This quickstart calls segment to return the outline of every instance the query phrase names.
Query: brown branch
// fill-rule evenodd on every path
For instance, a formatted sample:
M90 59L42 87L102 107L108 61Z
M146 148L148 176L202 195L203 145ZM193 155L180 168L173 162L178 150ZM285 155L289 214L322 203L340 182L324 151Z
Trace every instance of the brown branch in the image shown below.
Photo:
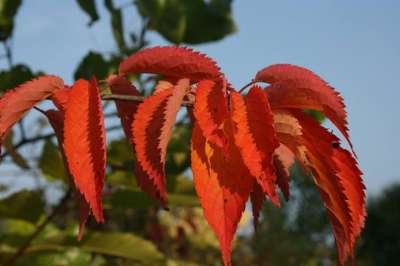
M49 214L46 218L36 229L29 237L26 241L11 258L7 260L3 266L10 266L14 265L17 259L25 254L25 253L30 246L32 242L44 229L53 219L64 207L71 196L72 195L72 191L70 188L58 204Z
M129 101L142 102L148 97L142 96L122 95L118 94L103 94L102 97L103 100L120 100ZM192 106L194 102L190 101L183 101L181 105L184 106Z
M143 102L146 98L146 96L134 96L130 95L110 94L102 94L101 97L104 100L119 100L128 101ZM56 133L51 133L43 135L42 135L30 138L26 138L21 140L21 141L14 145L14 148L17 149L28 144L54 137ZM193 106L193 100L186 100L188 101L183 101L181 105L189 107ZM120 126L114 126L107 128L106 131L111 131L120 128ZM0 157L0 161L4 159L6 157L10 154L6 152ZM112 113L108 114L105 114L105 118L110 117L117 115L117 113ZM44 113L45 111L37 107L33 107L39 112Z
M247 84L241 88L238 92L241 93L247 88L252 85L256 83L253 79L252 81Z

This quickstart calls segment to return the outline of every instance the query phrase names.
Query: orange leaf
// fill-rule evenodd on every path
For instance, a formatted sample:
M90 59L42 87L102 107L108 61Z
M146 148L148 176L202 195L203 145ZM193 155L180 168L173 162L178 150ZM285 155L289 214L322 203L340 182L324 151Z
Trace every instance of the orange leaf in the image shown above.
M51 101L52 99L53 103L60 111L65 112L66 107L68 102L70 89L72 88L66 86L65 87L54 92L52 96L51 97Z
M331 86L317 75L311 71L302 67L288 64L278 64L267 67L257 73L255 80L269 83L272 85L266 88L272 109L287 108L312 109L322 111L337 127L345 137L352 148L348 133L347 122L347 116L343 99L338 92L334 90Z
M276 192L276 177L273 165L273 161L272 154L279 144L274 131L273 124L273 118L266 95L260 87L256 86L251 88L247 96L242 96L236 92L231 92L231 99L232 117L235 127L235 131L234 136L236 145L238 146L244 162L263 190L269 197L274 204L279 205L279 198Z
M248 172L242 161L237 147L232 143L230 143L227 157L222 149L208 141L203 135L198 123L194 123L192 134L191 152L192 166L195 188L197 193L206 218L219 240L222 254L225 266L231 265L231 260L230 256L232 247L232 241L250 193L254 180ZM230 128L230 125L225 126Z
M138 177L141 188L151 196L156 199L160 200L163 207L166 207L165 167L165 159L167 146L170 139L176 116L185 95L190 88L189 79L181 79L177 85L147 98L139 106L134 118L132 126L133 140L136 153L136 157L138 161L137 172L143 174Z
M164 77L181 78L189 78L193 83L203 79L217 79L221 74L218 67L215 62L206 56L200 53L184 47L168 46L164 47L156 47L144 49L132 55L126 59L120 64L119 71L122 76L128 73L151 73L163 75Z
M69 177L71 177L71 172L68 167L66 158L65 156L63 139L64 125L64 115L62 111L53 110L49 110L44 113L47 117L51 125L55 132L64 162L66 171L67 171ZM78 235L78 240L82 240L84 230L88 217L90 213L90 208L88 204L85 200L82 194L77 189L75 185L72 186L75 190L75 196L76 200L79 210L79 215L80 223Z
M9 91L2 96L0 100L0 154L1 152L1 145L7 136L11 128L36 104L52 95L54 91L64 87L63 81L59 77L53 76L43 76L25 83L17 87L16 89Z
M97 222L103 222L102 197L102 192L104 183L106 150L105 143L105 135L104 120L99 91L95 79L89 82L81 79L77 81L71 89L68 102L66 106L64 128L64 147L69 169L73 177L76 186L89 204L93 214Z
M225 120L229 114L226 93L226 85L224 81L215 82L210 80L205 80L198 83L196 91L196 96L194 106L193 114L199 125L199 126L207 140L221 148L225 148L227 141L226 136L223 129Z

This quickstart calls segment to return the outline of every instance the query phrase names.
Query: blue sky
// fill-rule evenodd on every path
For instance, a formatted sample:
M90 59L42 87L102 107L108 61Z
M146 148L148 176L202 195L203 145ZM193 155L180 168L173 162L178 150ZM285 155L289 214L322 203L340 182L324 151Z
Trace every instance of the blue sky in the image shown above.
M350 132L359 160L369 194L376 193L391 182L400 181L400 139L399 107L400 85L400 1L350 1L318 0L302 1L284 0L276 1L256 0L250 1L236 0L233 7L234 13L239 29L237 33L219 42L193 47L214 57L235 87L239 87L248 82L259 69L274 63L288 63L297 64L311 69L333 85L344 97L349 115ZM110 30L106 13L101 7L100 12L104 19L91 28L85 27L89 18L77 8L76 1L31 0L25 2L18 16L13 48L15 61L24 62L41 70L59 75L68 82L72 82L72 75L77 63L88 50L103 51L115 51L115 45L110 38ZM127 8L126 28L137 29L140 23L134 8ZM156 34L149 34L152 45L167 44ZM130 1L118 0L117 5Z

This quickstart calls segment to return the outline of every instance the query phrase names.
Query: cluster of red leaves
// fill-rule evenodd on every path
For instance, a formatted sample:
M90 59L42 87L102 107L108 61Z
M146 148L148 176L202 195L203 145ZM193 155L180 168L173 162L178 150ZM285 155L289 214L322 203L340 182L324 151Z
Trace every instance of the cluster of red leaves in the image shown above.
M150 73L162 75L164 80L159 83L153 93L141 103L119 100L115 101L124 131L132 146L137 159L135 170L138 183L143 190L167 209L167 201L165 164L167 147L177 114L184 100L195 99L189 110L193 126L191 146L191 156L194 184L207 220L219 239L225 265L231 265L230 256L233 238L247 201L251 200L256 225L264 199L269 199L274 205L281 206L277 188L281 190L285 198L289 198L289 168L296 159L305 171L312 175L319 190L333 227L338 253L339 264L344 265L348 257L353 255L355 241L364 225L365 215L365 190L356 161L351 153L340 147L340 140L302 110L312 109L321 111L337 126L352 147L348 134L345 108L342 97L330 86L313 72L298 66L283 64L269 66L256 74L246 95L236 92L222 74L214 61L203 55L186 48L170 47L154 47L138 52L123 61L120 66L118 75L112 75L106 80L113 94L140 95L135 87L124 77L128 73ZM55 130L66 165L77 191L80 206L81 228L80 237L87 218L90 212L99 223L104 221L101 199L105 173L105 128L100 95L96 80L79 80L71 87L65 86L60 78L52 76L45 76L24 84L0 98L0 143L4 140L11 127L30 109L44 99L51 99L58 110L51 110L44 112ZM256 84L268 83L264 88Z

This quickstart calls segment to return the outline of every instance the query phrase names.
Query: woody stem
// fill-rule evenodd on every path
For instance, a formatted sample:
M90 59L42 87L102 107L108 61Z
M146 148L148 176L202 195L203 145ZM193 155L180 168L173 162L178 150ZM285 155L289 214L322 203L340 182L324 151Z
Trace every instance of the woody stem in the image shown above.
M116 94L104 94L100 97L104 100L120 100L129 101L142 102L148 97L144 96L126 95ZM181 105L184 106L192 106L194 102L190 101L183 101Z
M238 92L241 93L247 88L252 85L256 83L255 82L254 80L250 82L241 88Z

